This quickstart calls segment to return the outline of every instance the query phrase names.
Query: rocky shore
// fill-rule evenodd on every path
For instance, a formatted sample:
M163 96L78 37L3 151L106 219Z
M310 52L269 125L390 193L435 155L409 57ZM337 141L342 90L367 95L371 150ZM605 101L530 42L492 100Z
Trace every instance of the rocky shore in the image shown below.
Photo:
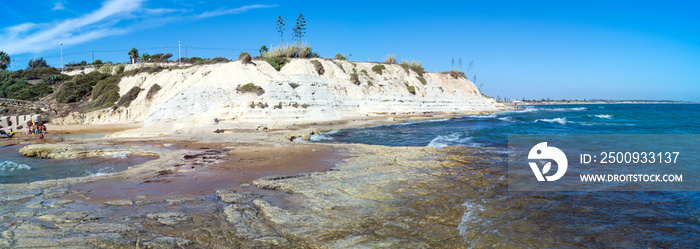
M312 248L379 247L390 248L463 247L465 243L457 228L465 208L461 204L471 185L463 177L466 163L482 160L477 157L464 158L446 157L447 152L428 147L391 147L360 145L323 145L294 142L271 142L286 132L247 132L267 138L251 144L246 142L206 144L200 141L227 135L212 135L199 141L123 140L106 140L98 143L42 144L23 147L24 155L57 158L83 157L126 152L141 155L159 155L158 159L107 176L73 178L18 184L0 185L0 248L174 248ZM292 165L292 169L275 171L271 168L265 170L267 174L279 172L277 176L242 175L242 173L268 164L276 168ZM305 168L305 165L328 165L324 168ZM340 154L344 155L333 161L322 161ZM272 150L283 158L270 158ZM117 194L104 190L115 187ZM178 186L185 186L181 192L177 192ZM312 173L289 174L295 171Z

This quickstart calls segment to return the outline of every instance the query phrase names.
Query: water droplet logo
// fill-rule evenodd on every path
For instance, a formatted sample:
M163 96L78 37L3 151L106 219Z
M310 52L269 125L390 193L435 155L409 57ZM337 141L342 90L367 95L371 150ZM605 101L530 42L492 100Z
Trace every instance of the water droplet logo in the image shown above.
M555 174L548 176L543 176L548 173L551 168L551 162L548 162L543 166L541 171L535 162L529 162L529 164L538 181L555 181L563 177L566 172L568 165L567 157L561 150L555 147L551 147L547 146L547 142L541 142L533 147L530 151L528 155L528 159L545 160L554 160L558 167L557 171Z

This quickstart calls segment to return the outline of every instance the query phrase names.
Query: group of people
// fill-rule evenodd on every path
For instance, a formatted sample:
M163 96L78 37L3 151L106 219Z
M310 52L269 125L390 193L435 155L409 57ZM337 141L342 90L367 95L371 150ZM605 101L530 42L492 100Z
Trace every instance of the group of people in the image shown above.
M29 129L27 133L26 133L27 135L31 134L35 134L39 135L39 138L43 138L44 136L43 134L47 133L47 130L45 125L41 124L34 124L30 126L29 125Z

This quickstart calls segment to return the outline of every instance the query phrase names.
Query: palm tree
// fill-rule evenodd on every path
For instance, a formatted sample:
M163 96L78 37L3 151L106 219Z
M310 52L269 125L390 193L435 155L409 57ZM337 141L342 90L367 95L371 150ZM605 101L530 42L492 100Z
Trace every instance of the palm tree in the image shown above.
M263 53L266 52L268 52L268 47L267 49L266 45L262 45L260 49L259 48L260 56L263 57Z
M138 50L136 48L132 48L128 53L130 56L131 62L132 64L136 63L139 59L139 57Z
M8 54L3 51L0 51L0 69L5 70L9 64L10 62L10 58Z

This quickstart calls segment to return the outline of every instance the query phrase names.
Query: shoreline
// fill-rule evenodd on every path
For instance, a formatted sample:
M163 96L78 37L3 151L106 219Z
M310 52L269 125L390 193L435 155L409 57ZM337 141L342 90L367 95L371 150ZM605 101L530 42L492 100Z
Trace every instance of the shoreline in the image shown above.
M486 112L472 112L458 114L382 115L337 121L300 124L259 130L250 123L204 125L162 136L153 137L141 135L151 132L153 128L128 125L119 127L83 125L51 128L58 133L100 133L110 129L119 131L106 138L64 142L68 147L100 152L104 149L154 151L162 156L158 159L101 177L83 177L10 185L0 185L0 190L5 198L0 200L12 214L0 215L0 221L12 223L26 218L57 224L79 222L109 228L117 225L124 229L117 240L105 243L111 247L156 245L165 246L259 246L286 247L304 245L322 246L332 242L358 246L367 243L376 245L389 242L380 238L359 242L347 239L348 233L330 229L332 223L354 228L369 217L357 213L341 211L356 209L383 213L371 219L379 219L401 209L400 203L414 197L403 193L401 185L418 186L441 178L423 174L424 169L442 170L442 164L434 161L439 150L431 147L390 147L374 145L293 142L288 138L322 130L332 130L477 115ZM53 245L86 245L94 242L78 238L84 234L59 228L36 230L35 222L30 221L9 228L46 233L28 246ZM300 215L318 221L327 231L288 230L292 227L311 225L294 218ZM230 233L230 237L201 240L194 238L211 232ZM150 227L150 223L185 229L207 230L186 234L158 226ZM142 239L134 239L130 230L135 226L143 230ZM73 243L51 244L52 239L74 237ZM207 221L193 227L182 222L200 218ZM445 237L458 241L462 238L455 232L447 232ZM47 146L57 141L46 139L36 147ZM401 234L407 232L400 226L390 233ZM423 246L435 243L427 240L413 244ZM47 207L41 203L66 203ZM225 217L224 223L211 215ZM413 239L403 238L404 243L413 243ZM456 202L457 213L464 208ZM179 211L172 213L161 213L170 209ZM123 224L123 219L137 220ZM108 232L97 228L96 234ZM215 130L230 129L219 134ZM29 213L21 213L22 210L34 210ZM15 246L19 237L15 231ZM356 217L347 221L347 215ZM228 231L221 227L232 226Z

